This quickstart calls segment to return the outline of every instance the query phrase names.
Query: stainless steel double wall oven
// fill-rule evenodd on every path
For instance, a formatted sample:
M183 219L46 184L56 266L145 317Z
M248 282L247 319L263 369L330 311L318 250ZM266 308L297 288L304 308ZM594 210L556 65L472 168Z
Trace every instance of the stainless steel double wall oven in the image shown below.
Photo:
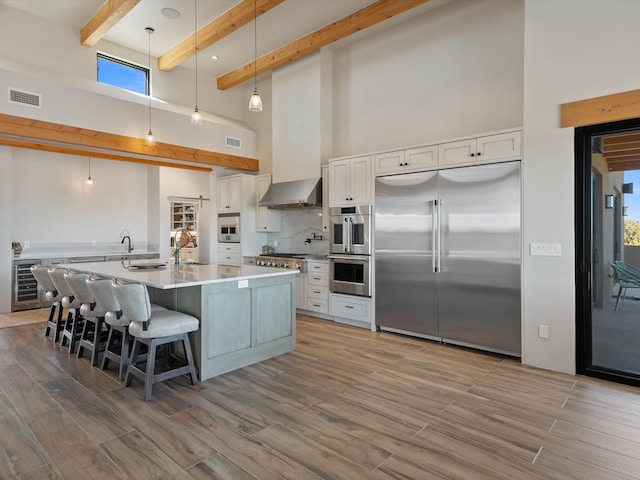
M355 205L347 207L334 207L330 209L330 292L362 296L371 296L371 290L371 227L372 205Z

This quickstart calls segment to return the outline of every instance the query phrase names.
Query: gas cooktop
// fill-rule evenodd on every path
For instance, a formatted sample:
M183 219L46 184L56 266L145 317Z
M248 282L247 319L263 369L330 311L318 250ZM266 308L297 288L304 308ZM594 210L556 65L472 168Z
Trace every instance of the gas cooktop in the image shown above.
M305 258L306 254L294 253L274 253L270 254L262 254L259 256L264 257L287 258Z

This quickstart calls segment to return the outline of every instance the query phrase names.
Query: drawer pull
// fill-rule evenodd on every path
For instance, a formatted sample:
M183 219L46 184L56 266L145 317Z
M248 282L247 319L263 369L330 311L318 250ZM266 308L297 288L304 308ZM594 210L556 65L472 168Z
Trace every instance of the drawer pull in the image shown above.
M346 305L345 308L353 309L355 307L348 305Z

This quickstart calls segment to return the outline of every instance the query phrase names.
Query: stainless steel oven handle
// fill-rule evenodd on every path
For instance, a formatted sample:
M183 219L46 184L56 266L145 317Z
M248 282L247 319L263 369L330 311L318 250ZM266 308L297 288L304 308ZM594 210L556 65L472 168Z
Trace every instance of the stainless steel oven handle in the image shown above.
M360 261L369 262L370 258L369 256L365 256L349 255L348 256L342 255L328 255L327 258L330 259L347 261L355 261L353 260Z
M346 254L350 252L350 232L349 228L348 217L345 217L344 219L345 225L344 223L343 238L343 250Z

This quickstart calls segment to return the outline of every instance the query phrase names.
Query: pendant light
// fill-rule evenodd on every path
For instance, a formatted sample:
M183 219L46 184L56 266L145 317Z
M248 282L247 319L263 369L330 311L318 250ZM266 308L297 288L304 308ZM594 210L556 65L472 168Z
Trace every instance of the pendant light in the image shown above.
M191 116L191 125L196 126L201 126L203 122L202 114L199 112L198 105L198 53L197 30L197 0L194 0L194 39L195 61L195 108Z
M155 146L155 138L152 131L151 126L151 81L150 83L151 75L151 63L150 42L151 34L153 34L155 30L151 27L146 27L145 30L148 35L148 67L149 71L148 102L149 129L145 142L147 146Z
M93 180L91 176L91 157L89 157L88 160L88 177L86 181L86 184L90 186L91 186L94 184Z
M253 112L262 112L262 101L258 93L257 88L257 65L256 67L257 59L257 0L254 0L254 91L250 99L249 106L249 110Z

